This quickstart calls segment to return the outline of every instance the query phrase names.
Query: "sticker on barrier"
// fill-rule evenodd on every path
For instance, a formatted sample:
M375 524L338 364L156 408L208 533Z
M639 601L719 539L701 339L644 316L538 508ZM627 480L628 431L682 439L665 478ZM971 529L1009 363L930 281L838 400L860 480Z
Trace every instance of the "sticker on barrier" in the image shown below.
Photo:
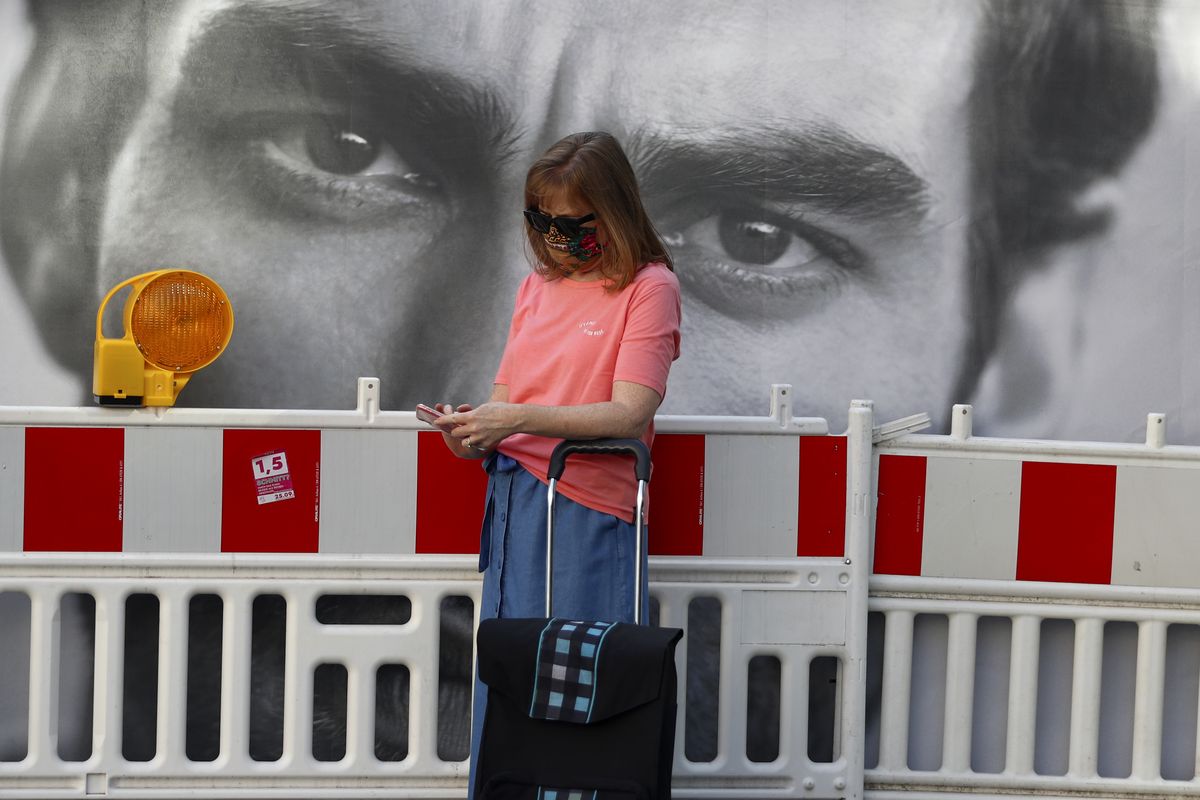
M254 476L258 504L261 505L296 498L289 470L285 451L279 450L256 457L251 462Z

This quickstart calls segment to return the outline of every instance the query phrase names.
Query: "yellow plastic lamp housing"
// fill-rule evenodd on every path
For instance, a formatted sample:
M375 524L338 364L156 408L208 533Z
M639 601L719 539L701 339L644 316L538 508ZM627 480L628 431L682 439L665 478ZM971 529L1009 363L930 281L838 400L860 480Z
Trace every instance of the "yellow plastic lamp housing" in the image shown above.
M97 404L117 406L173 406L180 392L194 373L213 362L226 348L233 331L233 312L228 297L215 281L197 272L180 269L165 269L142 274L121 282L106 294L97 313L93 389ZM105 307L118 291L132 284L123 312L124 336L118 339L105 338L101 332Z

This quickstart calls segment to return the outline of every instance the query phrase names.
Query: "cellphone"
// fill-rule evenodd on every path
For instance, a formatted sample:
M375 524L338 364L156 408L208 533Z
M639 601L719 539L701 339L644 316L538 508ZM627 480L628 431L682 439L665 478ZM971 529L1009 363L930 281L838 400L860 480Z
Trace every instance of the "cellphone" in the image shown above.
M444 414L425 404L417 404L416 409L416 418L433 426L435 420L445 415Z

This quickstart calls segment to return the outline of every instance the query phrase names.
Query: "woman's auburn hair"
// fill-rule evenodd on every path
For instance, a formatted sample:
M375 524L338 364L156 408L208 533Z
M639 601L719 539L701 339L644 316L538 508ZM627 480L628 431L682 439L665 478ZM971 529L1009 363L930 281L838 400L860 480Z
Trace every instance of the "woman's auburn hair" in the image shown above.
M559 192L589 203L608 236L599 264L602 274L611 281L610 290L618 291L627 287L643 264L659 261L673 271L673 262L667 249L644 209L633 168L616 138L605 132L581 132L566 136L550 147L528 170L525 185L525 208L537 208L542 197ZM526 224L526 235L534 270L547 279L561 278L569 274L552 258L541 234Z

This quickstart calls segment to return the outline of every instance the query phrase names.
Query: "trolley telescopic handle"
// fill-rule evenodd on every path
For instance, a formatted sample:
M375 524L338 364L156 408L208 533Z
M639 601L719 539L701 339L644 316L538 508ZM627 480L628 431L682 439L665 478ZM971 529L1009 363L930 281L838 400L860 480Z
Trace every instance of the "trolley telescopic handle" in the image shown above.
M638 482L635 517L634 617L637 624L642 624L642 555L645 547L644 518L645 491L651 473L651 459L649 450L642 441L635 439L596 439L592 440L565 440L559 443L552 452L548 470L549 489L547 499L546 617L552 617L554 510L554 503L557 483L564 471L567 457L574 453L595 454L626 454L635 456L635 476Z

